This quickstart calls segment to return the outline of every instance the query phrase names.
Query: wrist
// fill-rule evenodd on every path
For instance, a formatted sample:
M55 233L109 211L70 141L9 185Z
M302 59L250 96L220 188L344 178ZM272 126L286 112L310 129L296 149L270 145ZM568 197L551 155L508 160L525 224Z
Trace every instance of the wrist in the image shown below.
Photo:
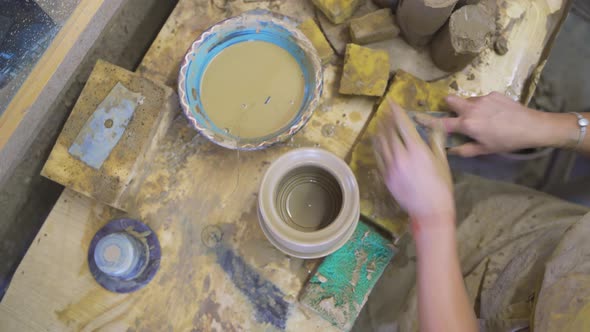
M538 111L532 111L538 114L535 115L537 119L535 132L538 133L538 137L536 141L535 147L573 148L577 143L579 133L579 129L575 116L568 113L553 113Z
M418 247L422 243L428 243L435 239L454 239L455 233L455 212L451 211L447 213L441 213L437 215L414 217L410 217L412 234Z
M454 219L453 222L445 222L427 227L419 227L417 231L413 225L413 235L416 246L416 250L418 257L428 257L432 258L440 254L444 256L448 254L456 251L456 229L454 225Z

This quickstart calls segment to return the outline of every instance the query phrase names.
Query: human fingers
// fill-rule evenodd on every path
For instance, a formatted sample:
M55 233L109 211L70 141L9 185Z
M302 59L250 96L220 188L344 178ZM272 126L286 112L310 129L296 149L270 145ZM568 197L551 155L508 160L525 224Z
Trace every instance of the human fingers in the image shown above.
M374 150L379 156L379 161L381 161L383 165L384 169L386 169L392 164L394 156L393 147L391 147L387 137L386 137L380 132L379 134L373 137L373 142Z
M438 125L442 125L442 128L445 134L454 133L456 132L465 134L462 125L461 119L456 117L445 117L439 118L431 116L421 113L416 113L415 118L417 122L427 127L432 129Z
M379 131L386 137L393 149L394 155L404 155L407 153L407 149L400 132L393 111L389 112L385 112L378 125Z
M454 117L449 117L445 118L440 118L442 124L444 128L447 133L459 133L466 134L462 124L462 120L460 118Z
M442 118L438 118L424 113L415 113L414 118L418 123L432 130L429 136L429 140L430 146L437 158L441 156L441 151L446 160L445 147L446 135L447 135L445 127Z
M419 135L414 125L405 111L398 105L392 101L388 99L389 105L392 111L393 118L395 122L399 135L403 141L405 145L409 148L417 144L421 144L422 140Z
M388 167L385 160L383 152L383 148L377 136L374 136L373 138L372 136L373 153L376 161L377 167L382 176L385 178L387 171Z
M382 121L378 125L378 137L381 144L383 146L386 144L391 154L391 156L388 155L389 159L388 162L392 162L397 158L403 158L407 154L407 150L405 145L401 138L397 128L396 123L391 114L386 114Z
M435 117L424 113L419 112L415 112L413 115L415 121L424 126L432 129L434 127L439 123L440 123L440 118Z
M429 140L431 150L432 150L435 157L446 165L449 163L446 156L445 146L446 138L446 133L443 127L442 121L438 121L433 121L431 129L432 129Z
M446 102L450 109L456 113L460 115L464 114L468 112L472 109L473 105L473 102L469 100L459 97L455 95L448 95L445 99Z
M473 142L469 142L471 143L466 143L462 145L449 149L449 153L463 157L472 157L480 155L490 153L483 145Z

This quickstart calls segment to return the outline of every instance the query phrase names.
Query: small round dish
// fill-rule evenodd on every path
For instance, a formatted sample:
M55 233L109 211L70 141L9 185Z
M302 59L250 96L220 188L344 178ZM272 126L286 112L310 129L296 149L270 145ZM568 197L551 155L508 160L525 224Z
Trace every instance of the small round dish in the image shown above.
M358 185L354 175L346 163L331 153L321 149L305 148L291 151L283 155L272 163L262 179L258 197L258 213L260 226L267 239L278 249L291 256L307 259L323 257L333 253L347 242L356 228L360 215L360 202ZM322 218L317 218L318 207L322 208L319 213ZM298 208L293 209L293 205L298 205Z
M158 238L150 227L137 220L124 218L110 221L97 232L91 241L88 252L88 263L91 274L100 285L110 291L118 293L127 293L135 291L145 286L152 280L159 268L161 256L161 250ZM118 250L113 251L116 246Z
M192 45L185 56L179 72L178 87L180 102L184 113L193 127L197 129L206 138L219 145L230 149L249 150L255 150L262 149L289 138L305 125L317 107L322 93L323 85L323 76L320 59L315 49L307 37L297 28L297 24L290 18L266 10L254 10L226 20L219 23L206 30ZM223 50L235 44L249 41L262 41L275 44L288 52L298 63L304 78L304 86L303 99L299 110L291 121L284 127L263 137L243 138L235 136L223 128L219 128L211 119L201 101L201 84L204 73L210 62Z

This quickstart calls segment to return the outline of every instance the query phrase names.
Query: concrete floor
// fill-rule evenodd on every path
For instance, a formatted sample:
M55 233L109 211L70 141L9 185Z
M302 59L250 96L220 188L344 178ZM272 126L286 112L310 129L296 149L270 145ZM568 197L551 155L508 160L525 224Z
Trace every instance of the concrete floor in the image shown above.
M61 95L60 102L50 106L49 114L57 114L43 128L10 178L0 189L0 263L0 300L4 293L16 268L63 189L61 186L40 176L40 171L68 115L76 101L97 59L103 59L132 71L136 68L177 2L177 0L126 0L121 9L112 19L82 63L78 68ZM50 8L51 1L43 1L45 8ZM60 1L52 1L60 6Z

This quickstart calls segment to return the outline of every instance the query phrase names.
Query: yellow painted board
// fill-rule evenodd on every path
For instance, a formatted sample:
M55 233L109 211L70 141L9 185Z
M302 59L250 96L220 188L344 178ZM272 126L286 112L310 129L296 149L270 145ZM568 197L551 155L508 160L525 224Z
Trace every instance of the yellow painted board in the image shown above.
M339 91L341 94L374 96L381 97L386 91L389 78L389 56L386 51L376 50L350 43L346 46L346 50L341 81Z
M104 61L98 60L62 131L41 172L42 175L69 188L93 198L101 202L122 210L127 210L126 204L132 189L133 180L140 176L153 153L155 136L166 131L173 117L179 110L178 96L172 89ZM121 85L132 92L141 94L142 101L138 104L123 134L98 169L90 166L68 151L88 121L117 84Z
M305 20L299 24L298 28L309 38L313 45L316 49L321 60L322 64L326 64L332 61L335 55L333 50L331 46L326 39L323 33L318 26L314 19L310 17Z
M312 0L315 5L335 24L340 24L345 22L353 15L356 10L363 2L362 0Z
M433 111L433 112L448 111L443 98L453 91L449 86L453 82L449 79L428 83L402 71L398 71L393 80L385 96L381 102L374 116L369 122L367 128L354 148L351 155L350 165L358 180L361 200L361 213L375 223L392 234L396 238L401 237L407 230L408 221L407 217L393 198L384 184L377 167L372 146L372 138L377 129L377 125L389 109L387 99L394 101L407 110L418 112Z

